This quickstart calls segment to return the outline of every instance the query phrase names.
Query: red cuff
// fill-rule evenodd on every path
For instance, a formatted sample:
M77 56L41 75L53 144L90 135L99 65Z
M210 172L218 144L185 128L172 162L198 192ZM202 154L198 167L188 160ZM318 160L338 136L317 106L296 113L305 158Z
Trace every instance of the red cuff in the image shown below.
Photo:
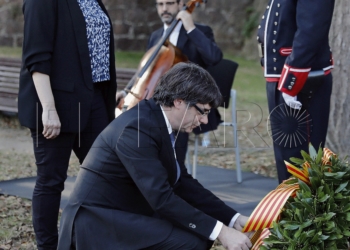
M278 89L283 92L287 94L292 96L296 96L303 87L308 77L309 71L310 73L311 68L295 68L288 66L290 65L285 64L278 84Z

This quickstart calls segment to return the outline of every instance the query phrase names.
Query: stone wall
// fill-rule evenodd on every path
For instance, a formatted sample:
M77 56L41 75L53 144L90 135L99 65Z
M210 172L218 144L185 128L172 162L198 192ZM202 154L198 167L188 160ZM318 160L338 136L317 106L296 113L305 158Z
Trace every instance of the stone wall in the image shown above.
M245 44L249 44L250 40L255 37L257 22L262 11L261 6L264 6L267 0L242 0L238 1L226 0L208 0L208 3L195 9L193 14L195 21L201 23L209 25L213 28L216 40L219 46L226 52L245 54ZM118 50L145 50L148 38L151 32L162 25L156 11L154 4L154 0L103 0L107 8L113 23L115 38L115 48ZM21 46L22 42L23 22L22 9L22 4L23 0L0 0L0 46ZM248 49L248 54L252 51Z
M23 0L0 0L0 46L4 46L17 47L22 45L23 29L23 18L21 6Z

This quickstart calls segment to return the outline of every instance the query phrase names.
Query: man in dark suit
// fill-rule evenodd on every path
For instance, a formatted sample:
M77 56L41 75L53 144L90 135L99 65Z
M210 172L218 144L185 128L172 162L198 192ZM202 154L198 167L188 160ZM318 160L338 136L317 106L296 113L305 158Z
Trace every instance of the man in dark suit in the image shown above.
M70 249L72 245L77 249L194 249L198 250L210 248L212 241L218 238L228 249L248 249L251 245L248 236L240 232L248 219L228 206L188 174L185 167L178 164L173 146L175 142L173 131L189 132L202 123L208 123L207 116L211 109L220 105L221 95L218 88L209 73L195 64L179 63L162 76L153 96L150 100L143 100L136 106L120 115L98 136L81 167L67 206L63 212L60 227L59 250Z
M167 28L177 19L181 20L175 28L169 38L170 42L181 50L182 53L187 56L188 60L199 65L205 69L209 66L217 64L222 58L222 53L219 47L216 45L212 29L208 26L194 23L191 14L185 10L181 10L184 4L184 0L156 0L156 5L158 14L164 24L163 27L153 32L149 38L148 49L157 44ZM194 130L196 134L205 132L215 130L222 121L219 113L217 109L213 109L208 118L210 123ZM188 137L188 133L183 133L179 135L176 146L179 150L179 154L178 159L181 164L184 163L187 151Z
M290 157L301 157L300 150L308 151L308 143L311 142L315 147L324 146L327 132L330 106L330 99L332 88L332 76L330 72L333 67L333 62L328 39L329 31L331 24L334 6L334 0L326 0L321 3L316 0L270 0L260 23L257 37L261 51L261 63L264 68L264 76L265 76L272 135L279 182L287 179L290 175L287 171L284 160L289 161Z

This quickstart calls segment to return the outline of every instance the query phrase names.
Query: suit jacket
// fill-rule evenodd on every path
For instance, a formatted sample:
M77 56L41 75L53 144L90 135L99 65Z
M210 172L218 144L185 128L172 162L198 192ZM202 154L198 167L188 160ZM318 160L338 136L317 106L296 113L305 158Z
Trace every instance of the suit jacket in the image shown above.
M279 90L293 96L299 93L307 80L309 72L318 70L323 71L327 74L330 69L334 67L328 39L329 31L332 19L335 0L326 0L321 3L316 0L270 0L260 23L258 31L258 41L262 46L262 64L264 67L264 76L268 78L281 78L278 86Z
M212 29L208 26L199 24L195 24L196 28L188 34L187 33L183 26L181 27L178 39L177 46L182 52L182 53L188 57L188 60L199 65L205 69L209 66L217 64L222 58L222 52L215 42L213 33ZM197 134L203 133L209 131L215 130L220 123L222 122L221 117L217 109L213 109L209 115L208 120L208 124L201 125L201 129L195 128L193 132ZM147 50L156 45L161 38L164 32L164 28L160 28L152 33L149 39L148 46Z
M199 65L204 68L210 65L213 65L219 62L222 58L222 53L220 49L215 42L213 33L211 28L208 26L197 24L195 24L196 28L188 34L187 33L183 26L181 27L176 47L177 47L181 50L183 54L187 56L190 61ZM148 49L156 45L162 36L165 28L160 28L152 33L149 39L147 50Z
M94 90L86 30L85 19L76 0L24 0L23 9L25 22L24 27L24 33L23 50L18 103L19 119L22 125L31 128L36 128L38 123L39 129L43 127L41 117L42 109L32 78L32 72L39 72L50 76L51 86L57 111L62 125L61 132L77 132L85 127L89 116ZM110 120L114 119L116 83L113 32L111 28L110 37L110 81L102 89ZM97 0L103 10L107 14L106 10L101 1Z
M171 232L173 226L187 230L203 238L208 239L218 219L228 226L230 221L236 212L207 190L188 174L186 168L182 165L180 179L176 183L177 169L174 154L164 117L159 105L151 99L141 101L138 105L118 117L98 136L83 163L67 206L64 210L61 221L59 244L58 249L69 249L74 224L77 249L140 249L157 243L165 239ZM90 228L85 225L95 225Z

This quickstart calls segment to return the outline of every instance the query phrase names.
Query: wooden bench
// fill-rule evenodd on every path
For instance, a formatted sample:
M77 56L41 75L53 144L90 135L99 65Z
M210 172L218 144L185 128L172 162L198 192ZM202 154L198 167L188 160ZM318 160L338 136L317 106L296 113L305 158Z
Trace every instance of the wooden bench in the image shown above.
M19 83L19 77L21 65L21 59L17 58L0 58L0 111L10 112L17 113L18 111L17 107L17 103ZM117 86L118 91L124 89L126 85L135 73L137 69L121 68L116 68L117 76Z

